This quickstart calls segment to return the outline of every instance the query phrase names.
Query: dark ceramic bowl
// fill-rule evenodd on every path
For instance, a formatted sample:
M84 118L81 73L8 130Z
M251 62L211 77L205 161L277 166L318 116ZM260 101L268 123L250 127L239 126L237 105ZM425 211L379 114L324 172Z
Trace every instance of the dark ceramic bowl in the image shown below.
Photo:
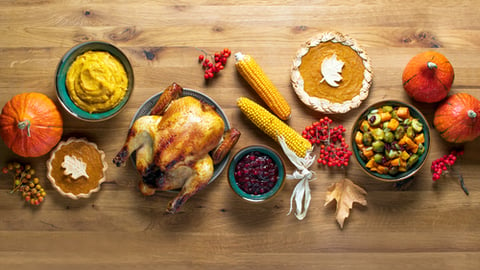
M228 176L229 184L235 194L247 201L257 203L264 202L271 199L281 191L284 185L285 181L285 166L283 161L279 155L273 149L263 146L255 145L246 147L238 151L234 156L230 162L228 169ZM270 157L273 162L278 168L278 174L277 181L271 189L267 192L255 195L255 194L246 192L240 187L235 178L235 173L237 165L243 158L253 152L257 152L263 155Z
M361 114L355 122L352 129L351 140L353 155L364 172L371 177L378 180L389 182L395 182L411 178L413 176L422 168L427 158L430 147L430 128L424 116L418 109L411 105L400 101L392 100L388 100L386 101L379 102L370 106L363 112ZM400 106L409 108L410 115L414 118L418 119L423 126L423 131L425 142L423 143L425 150L419 157L418 161L411 166L406 171L391 175L387 173L383 174L373 171L366 167L367 161L362 158L362 152L357 145L355 141L355 136L360 127L361 122L367 118L367 116L371 111L385 105L389 105L393 107L398 107Z
M106 120L111 118L118 114L126 105L133 91L134 79L134 75L132 67L129 61L121 50L109 43L98 41L91 41L79 44L70 49L62 58L57 68L56 79L57 97L62 105L70 114L79 119L93 122ZM127 74L128 81L127 92L123 99L113 108L107 111L96 113L91 113L84 110L77 106L72 100L68 93L65 81L69 68L78 56L83 54L88 51L104 51L109 53L114 57L121 62Z

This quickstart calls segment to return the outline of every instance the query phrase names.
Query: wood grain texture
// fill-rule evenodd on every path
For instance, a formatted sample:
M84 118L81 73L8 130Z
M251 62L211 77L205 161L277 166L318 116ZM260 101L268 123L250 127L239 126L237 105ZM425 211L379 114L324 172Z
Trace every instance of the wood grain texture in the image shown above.
M89 199L74 201L61 197L45 179L45 157L26 159L15 156L4 144L0 143L0 165L12 160L27 161L34 166L48 192L47 199L38 210L25 206L17 194L9 194L11 180L2 175L0 181L0 269L405 269L478 269L480 265L480 184L478 180L480 141L467 142L465 154L459 165L471 195L465 196L454 178L445 178L433 184L429 167L431 161L447 152L451 148L433 130L431 151L426 165L407 189L400 192L390 184L377 182L367 177L353 159L347 170L327 169L314 165L317 179L311 183L313 199L307 218L301 222L288 215L290 195L296 183L288 180L281 194L272 201L259 205L248 204L235 197L228 185L225 172L214 182L187 202L181 212L175 215L164 215L164 209L174 193L164 192L151 197L142 197L135 186L139 178L131 163L122 168L108 167L108 179L101 191ZM420 107L431 125L436 104L419 104L409 99L400 84L403 68L412 56L424 50L435 49L446 55L455 67L455 78L452 93L467 92L480 99L480 18L477 11L478 1L386 1L281 1L56 1L50 0L22 1L1 1L0 8L0 106L4 105L15 93L39 91L55 100L55 71L60 60L69 48L84 41L103 40L118 46L131 61L135 74L135 89L126 109L113 119L100 123L88 123L77 120L61 109L65 124L63 138L84 137L97 143L110 161L122 145L131 120L137 109L146 99L162 90L174 81L185 87L196 89L213 98L224 110L231 124L242 131L242 137L232 152L252 144L263 144L281 151L276 144L244 118L236 106L236 97L244 96L261 101L234 69L233 56L218 77L206 84L197 58L200 48L212 53L225 47L253 55L292 106L292 119L288 122L297 132L324 115L306 109L290 86L290 68L293 57L302 43L318 32L336 30L352 36L364 47L373 61L374 82L369 96L361 107L343 115L331 115L335 122L350 128L359 113L370 104L387 98L403 100ZM355 205L342 231L336 223L333 206L323 207L327 186L346 176L367 190L368 207ZM289 163L287 172L294 169Z

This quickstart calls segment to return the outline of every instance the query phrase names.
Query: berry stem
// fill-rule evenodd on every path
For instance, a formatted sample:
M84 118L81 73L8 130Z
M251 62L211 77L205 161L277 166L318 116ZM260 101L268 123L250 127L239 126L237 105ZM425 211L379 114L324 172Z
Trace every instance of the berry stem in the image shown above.
M208 52L207 52L203 49L195 47L195 49L205 54L205 55L209 55Z
M463 176L462 175L462 174L456 171L455 171L453 167L450 167L450 169L451 173L457 177L459 181L459 183L462 189L467 196L469 195L469 192L465 185Z

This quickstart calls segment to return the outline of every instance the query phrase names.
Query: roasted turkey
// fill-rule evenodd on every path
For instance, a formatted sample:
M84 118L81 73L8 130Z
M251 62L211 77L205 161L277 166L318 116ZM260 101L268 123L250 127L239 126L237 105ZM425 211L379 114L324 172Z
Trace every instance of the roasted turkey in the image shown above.
M225 131L225 124L222 118L216 111L214 107L192 96L182 96L183 88L173 82L160 96L150 114L137 119L128 132L125 143L113 160L117 167L125 163L129 156L135 152L136 167L142 178L139 182L140 191L145 195L152 195L158 190L162 191L180 189L178 195L169 202L166 211L174 214L186 201L209 183L214 171L214 164L220 163L239 139L240 132L233 128Z

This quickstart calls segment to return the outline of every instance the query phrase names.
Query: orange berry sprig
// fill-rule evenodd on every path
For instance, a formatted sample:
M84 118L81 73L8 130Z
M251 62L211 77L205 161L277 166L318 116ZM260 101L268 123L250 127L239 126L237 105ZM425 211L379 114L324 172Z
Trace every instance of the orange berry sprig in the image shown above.
M35 171L30 164L22 164L18 162L12 162L7 164L2 170L3 174L13 174L13 187L10 193L20 192L25 202L31 205L37 206L41 204L45 199L46 193L44 189L39 182L39 178L34 176L35 175Z
M204 78L207 80L212 78L219 72L224 69L225 66L227 62L228 56L229 58L231 54L231 50L225 47L222 51L214 53L214 55L212 56L204 51L202 50L203 54L198 55L198 60L200 64L201 62L203 69L204 67Z

